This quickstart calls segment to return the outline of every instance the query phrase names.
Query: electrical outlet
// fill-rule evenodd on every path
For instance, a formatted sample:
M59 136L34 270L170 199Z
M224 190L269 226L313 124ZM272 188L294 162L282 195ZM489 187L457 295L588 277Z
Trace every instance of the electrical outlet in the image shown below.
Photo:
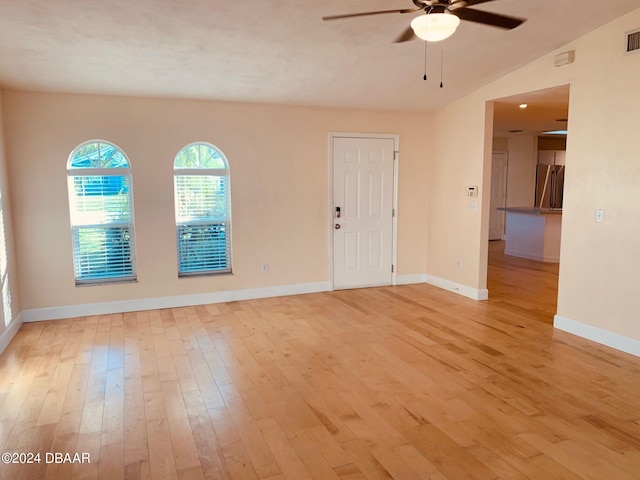
M461 269L462 267L462 262L461 260L457 260L456 264L457 268L457 269Z
M263 262L261 268L263 273L267 273L269 270L269 263L267 262Z
M595 217L595 221L599 223L603 223L604 221L604 210L600 209L597 209L596 212Z

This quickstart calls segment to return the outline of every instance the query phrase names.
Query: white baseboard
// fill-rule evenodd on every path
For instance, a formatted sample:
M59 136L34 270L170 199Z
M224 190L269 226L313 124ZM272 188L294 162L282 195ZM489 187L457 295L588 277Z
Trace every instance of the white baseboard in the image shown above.
M21 323L80 317L107 314L198 305L292 295L330 291L331 287L330 281L310 283L258 288L176 296L128 300L88 304L83 304L23 310L21 314ZM487 300L489 291L475 289L427 274L412 274L410 275L399 275L396 280L396 284L428 283L438 287L477 300Z
M0 335L0 355L5 350L11 341L15 336L23 323L23 319L22 314L18 314L12 321L6 329Z
M99 303L74 305L26 310L22 311L22 322L31 322L96 315L169 308L244 300L292 295L330 291L330 282L311 283L269 287L241 290L214 292L177 296L130 300Z
M476 289L442 278L426 274L426 283L430 284L435 286L472 299L477 300L488 300L488 289Z
M554 327L558 329L624 352L640 357L640 340L630 338L596 327L557 315L554 316Z
M518 251L505 249L504 254L507 255L519 257L532 260L541 262L554 263L560 263L560 256L551 256L537 255L526 252L520 252Z
M409 274L407 275L397 275L396 280L396 285L404 285L422 283L427 283L427 274Z
M476 289L448 280L428 274L411 274L409 275L398 275L396 281L396 285L401 285L421 283L426 283L475 300L488 300L488 289Z

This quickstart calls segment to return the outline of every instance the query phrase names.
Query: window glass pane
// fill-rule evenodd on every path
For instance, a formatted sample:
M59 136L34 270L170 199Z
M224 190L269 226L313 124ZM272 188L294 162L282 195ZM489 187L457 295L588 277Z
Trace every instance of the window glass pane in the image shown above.
M80 283L87 280L103 279L103 280L116 278L121 279L129 277L133 279L133 270L131 240L131 233L129 227L75 227L73 231L73 240L75 256L75 270L76 280Z
M211 224L187 225L178 225L178 232L179 273L210 272L230 272L229 251L229 240L226 223L209 223Z
M208 145L200 144L193 144L181 150L175 158L174 168L194 168L217 169L226 169L227 167L224 157L214 148Z
M135 280L135 269L132 202L132 183L128 160L125 154L114 145L107 142L92 141L83 144L73 151L68 162L68 188L75 276L76 284L84 284L110 282L128 280Z
M100 224L114 222L128 222L131 216L130 207L130 176L70 176L72 184L70 190L70 207L72 224L77 225Z
M228 164L222 152L208 144L195 143L187 146L179 152L174 161L175 174L174 179L175 209L177 226L178 266L179 275L190 275L231 272L230 237L230 202ZM189 169L185 174L181 174L181 169Z
M115 145L99 142L93 142L84 145L75 151L70 161L69 168L128 168L129 164L126 158L122 153Z
M228 212L227 176L203 175L175 175L176 212L177 222L201 219L219 219L223 220L227 219Z

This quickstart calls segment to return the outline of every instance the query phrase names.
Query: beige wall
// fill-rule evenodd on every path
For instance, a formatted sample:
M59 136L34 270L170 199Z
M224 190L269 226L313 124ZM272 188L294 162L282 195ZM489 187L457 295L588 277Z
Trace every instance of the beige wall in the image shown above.
M436 112L435 124L440 126L430 168L427 256L428 273L463 277L463 273L453 271L453 259L466 253L471 261L463 267L486 276L486 261L478 251L478 245L487 242L477 214L472 214L458 192L464 183L478 183L488 177L482 173L490 169L490 155L486 155L481 130L487 102L499 98L570 83L569 128L559 286L558 316L634 339L640 339L640 317L637 299L640 293L640 206L640 140L637 117L640 98L637 83L640 76L640 53L625 55L623 51L625 32L640 26L640 8ZM558 68L553 66L554 54L571 49L575 51L576 63ZM481 210L488 213L489 205L487 194L490 185L485 181ZM605 223L596 223L594 217L597 208L605 209ZM464 142L460 141L460 131L465 132ZM481 280L471 286L481 287ZM471 273L463 279L471 281Z
M467 195L467 186L482 186L484 173L482 160L486 152L490 163L492 147L492 132L485 132L484 125L492 126L492 111L486 112L484 99L467 97L437 112L437 120L434 124L434 143L431 149L427 189L428 195L427 274L432 276L477 289L486 289L486 242L480 242L481 231L485 228L488 239L488 207L486 215L486 227L483 223L481 205L489 203L489 189L485 192L480 188L479 197L470 199ZM479 261L481 256L485 257L484 268Z
M75 305L329 281L329 132L397 133L400 144L398 211L398 275L424 274L426 267L426 151L429 114L359 111L208 102L79 95L25 93L6 91L3 95L9 169L18 246L17 258L24 310ZM133 174L138 283L74 287L65 166L69 154L79 143L97 137L117 144L130 158ZM207 141L219 147L229 159L231 171L233 230L233 275L227 276L177 279L176 266L172 163L177 150L194 141ZM269 262L269 273L261 273L261 262Z

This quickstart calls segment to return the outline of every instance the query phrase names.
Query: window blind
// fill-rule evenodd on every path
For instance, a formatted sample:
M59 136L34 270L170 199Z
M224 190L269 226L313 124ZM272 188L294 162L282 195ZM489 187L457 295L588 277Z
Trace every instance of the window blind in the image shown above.
M227 220L227 178L223 176L211 175L181 175L177 174L175 178L176 202L176 214L179 222L198 219L203 220Z
M208 144L193 144L180 151L174 162L174 184L177 236L178 264L178 275L183 276L231 272L230 211L229 177L226 160L221 153Z
M131 216L130 201L130 177L121 175L114 175L110 176L70 176L70 182L72 186L70 193L70 209L72 225L85 224L102 224L114 222L128 222Z
M75 276L78 283L87 283L98 280L115 280L134 279L131 242L131 232L129 226L97 227L77 226L72 229L73 237Z
M134 241L132 216L131 177L128 162L125 155L113 145L100 142L89 142L77 148L71 156L68 168L69 203L72 232L72 244L76 284L83 284L135 280Z
M178 224L178 240L179 274L186 274L214 272L230 272L229 251L229 238L227 234L228 224L224 223Z

